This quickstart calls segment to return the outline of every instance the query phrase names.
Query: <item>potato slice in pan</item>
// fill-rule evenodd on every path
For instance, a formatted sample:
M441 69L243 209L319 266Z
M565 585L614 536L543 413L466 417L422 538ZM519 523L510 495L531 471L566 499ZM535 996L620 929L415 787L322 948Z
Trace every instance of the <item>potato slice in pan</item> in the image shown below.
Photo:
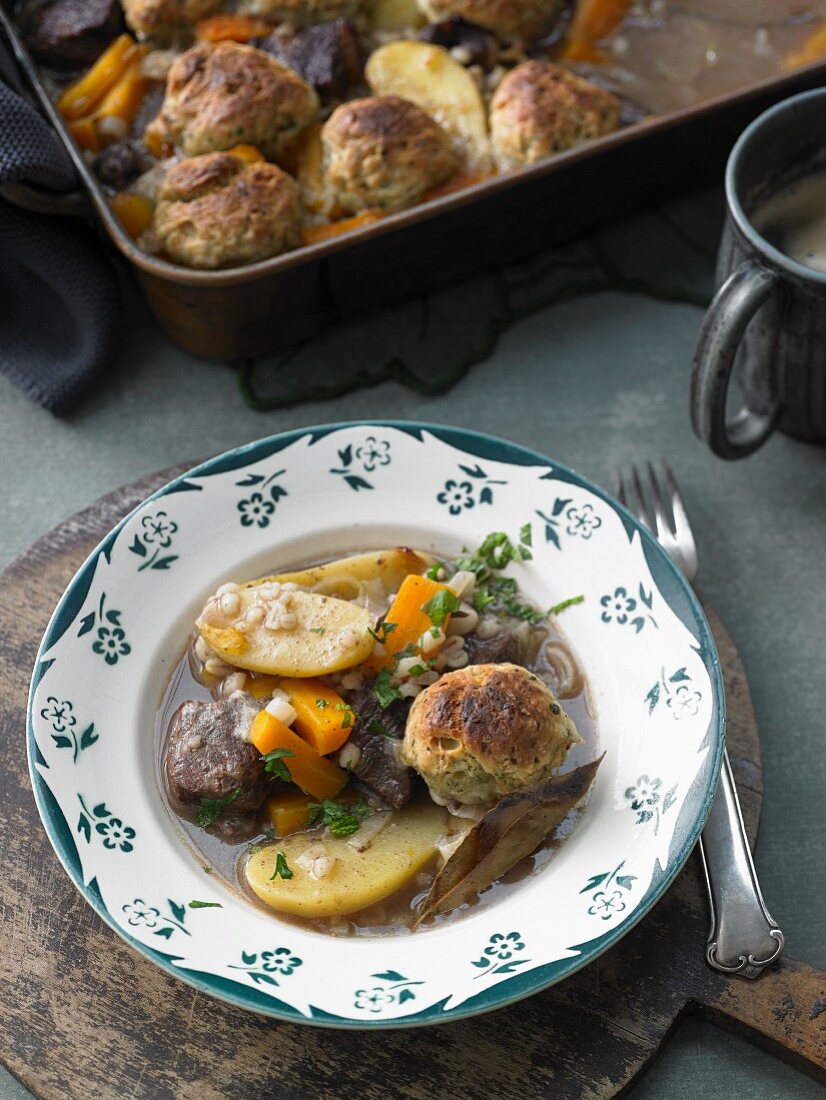
M367 817L361 829L347 838L335 838L317 831L292 834L252 854L245 864L245 876L250 887L261 900L278 911L307 918L342 916L357 912L390 896L426 866L435 855L437 841L449 827L447 811L433 803L425 802L400 811ZM278 852L283 852L292 878L273 877ZM370 837L371 823L377 816L385 817L385 825ZM358 843L362 829L367 840L366 846Z
M373 0L369 13L371 27L373 31L393 33L400 33L410 28L420 28L426 21L416 0Z
M421 574L433 563L432 557L424 552L403 547L389 549L356 555L302 570L269 576L246 584L243 588L253 588L268 582L293 583L305 588L343 599L355 599L359 593L359 585L379 579L388 593L397 591L405 577L410 573Z
M265 620L242 633L234 627L211 619L208 609L195 624L207 644L223 661L240 669L277 676L311 677L347 669L361 663L372 650L374 639L369 631L373 621L368 610L345 600L298 589L289 593L288 613L295 618L287 629L269 629ZM256 588L238 589L240 608L236 615L240 618L260 603L266 610L267 602Z
M567 773L555 776L525 791L506 796L475 824L449 858L434 880L417 919L416 926L429 916L453 910L499 879L518 862L537 848L585 796L601 762L601 758Z
M490 164L490 151L486 111L478 86L469 72L442 47L420 41L400 40L382 46L371 54L365 68L365 76L372 91L378 95L394 95L417 104L441 124L453 139L466 167L473 170L486 170Z

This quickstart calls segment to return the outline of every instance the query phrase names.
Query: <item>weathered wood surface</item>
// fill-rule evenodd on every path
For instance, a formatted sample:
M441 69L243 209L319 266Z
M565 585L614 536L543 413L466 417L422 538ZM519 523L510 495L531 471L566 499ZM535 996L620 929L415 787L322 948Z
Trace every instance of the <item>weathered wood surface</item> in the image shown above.
M415 1100L451 1095L456 1100L548 1098L602 1100L624 1091L653 1058L681 1015L697 1011L752 1038L826 1081L826 974L788 959L756 981L720 976L704 963L707 910L698 858L694 855L664 901L611 951L563 984L506 1009L440 1027L377 1033L339 1032L279 1023L222 1004L170 977L125 945L88 907L63 872L38 821L25 760L25 711L29 674L45 624L64 587L93 545L123 514L177 471L168 471L112 493L42 538L0 576L0 727L5 753L0 778L0 835L4 853L0 892L0 1058L39 1097L70 1100L174 1097L189 1100L244 1096L245 1100L386 1100L387 1095ZM728 743L750 837L756 836L763 793L759 739L745 675L736 648L718 620L709 613L724 668L729 712Z

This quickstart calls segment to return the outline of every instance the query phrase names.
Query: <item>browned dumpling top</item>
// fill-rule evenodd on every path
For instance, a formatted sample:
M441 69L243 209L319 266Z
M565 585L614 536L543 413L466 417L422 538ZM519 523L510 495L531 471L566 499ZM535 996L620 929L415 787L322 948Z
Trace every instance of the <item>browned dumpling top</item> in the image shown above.
M489 805L498 798L540 782L562 765L572 745L580 739L575 726L547 685L525 667L504 663L470 666L445 674L416 697L407 721L401 756L404 762L418 771L437 800Z
M504 77L492 97L490 113L491 139L500 168L506 169L532 163L614 130L618 127L620 102L612 93L589 82L559 65L535 60L520 64Z
M323 162L324 181L344 211L354 213L373 207L388 211L400 210L415 204L428 189L443 181L457 169L458 161L447 134L435 120L417 105L395 96L379 96L353 100L337 108L322 128Z
M290 147L302 130L315 119L320 104L315 90L295 73L262 50L233 42L204 43L192 47L176 59L168 75L165 98L158 116L147 128L147 136L153 136L170 145L177 145L186 155L228 150L238 145L249 144L258 148L268 159L278 161Z
M154 245L175 261L197 269L220 269L250 263L272 257L297 246L300 241L300 203L297 186L290 176L275 165L263 162L249 163L226 152L184 159L171 167L160 190L153 226Z

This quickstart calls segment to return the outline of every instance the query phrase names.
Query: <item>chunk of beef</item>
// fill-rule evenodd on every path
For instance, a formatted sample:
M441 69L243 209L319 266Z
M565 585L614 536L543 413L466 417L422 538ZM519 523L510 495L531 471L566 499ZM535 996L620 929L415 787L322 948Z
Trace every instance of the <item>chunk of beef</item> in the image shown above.
M99 180L106 185L116 191L122 190L149 168L150 164L145 157L128 142L119 142L108 147L95 157L92 167Z
M238 789L239 793L228 806L233 814L254 811L260 807L268 792L269 786L260 753L246 738L258 708L250 697L236 697L209 703L185 701L173 715L168 732L166 755L166 768L171 791L183 803L198 803L202 799L225 799Z
M456 50L454 56L466 65L478 65L487 70L492 69L497 63L499 51L498 42L493 34L481 27L458 16L454 16L437 22L427 24L418 34L419 40L441 46L449 51Z
M472 633L465 636L465 649L469 657L468 665L510 663L519 664L519 646L516 638L509 630L503 629L489 638L482 638L478 634Z
M29 49L38 59L57 69L72 69L92 64L104 49L123 27L122 9L117 0L52 0L35 8L24 26L24 36Z
M408 700L396 700L388 708L382 708L375 697L371 687L367 686L350 693L347 700L357 717L353 732L347 743L357 747L360 753L358 761L350 766L352 773L381 797L384 802L396 809L400 809L410 801L413 791L413 771L400 763L397 753L404 731L410 704ZM387 734L370 731L370 725L381 725Z
M329 99L344 99L349 87L361 78L361 51L354 25L349 20L341 18L331 22L314 25L294 33L277 30L260 42L260 46L315 87L322 96Z

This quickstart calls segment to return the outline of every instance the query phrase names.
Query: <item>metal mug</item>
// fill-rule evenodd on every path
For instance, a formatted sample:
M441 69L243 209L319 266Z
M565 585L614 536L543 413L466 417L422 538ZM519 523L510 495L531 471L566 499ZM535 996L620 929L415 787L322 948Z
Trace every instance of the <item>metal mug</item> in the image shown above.
M761 446L776 427L798 439L826 441L826 276L791 259L765 240L750 222L750 215L761 201L811 170L826 170L826 91L825 87L787 99L759 116L741 135L729 156L725 179L727 215L717 261L717 291L703 323L694 358L691 391L691 410L695 432L719 457L731 459L747 456ZM730 383L735 378L742 393L737 403L729 398Z

